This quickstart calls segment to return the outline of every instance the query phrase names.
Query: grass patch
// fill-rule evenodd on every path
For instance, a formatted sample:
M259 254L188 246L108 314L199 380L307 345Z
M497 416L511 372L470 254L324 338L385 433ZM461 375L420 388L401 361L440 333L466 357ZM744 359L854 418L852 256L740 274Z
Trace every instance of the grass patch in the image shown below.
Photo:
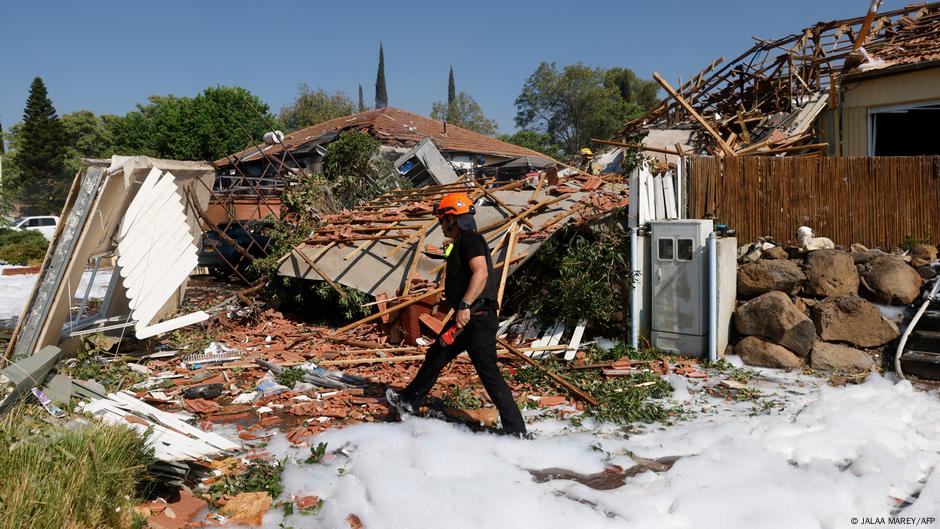
M141 437L129 428L98 423L68 429L46 424L43 409L18 407L0 417L0 529L29 528L35 529L122 528L139 527L141 521L132 515L138 484L145 476L153 455Z
M33 230L2 229L0 233L0 259L15 265L28 265L33 266L41 264L47 250L49 242L40 232Z
M291 368L283 370L277 378L278 383L289 388L293 388L296 383L301 381L306 374L305 370L298 368Z

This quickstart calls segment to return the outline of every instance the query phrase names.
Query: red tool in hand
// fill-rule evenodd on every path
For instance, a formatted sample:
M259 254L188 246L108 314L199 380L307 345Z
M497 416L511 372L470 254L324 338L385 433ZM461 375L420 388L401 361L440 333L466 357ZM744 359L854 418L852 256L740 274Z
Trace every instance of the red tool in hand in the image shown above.
M462 331L464 327L458 327L455 323L446 329L439 335L438 340L439 344L446 347L452 345L457 337ZM482 301L478 299L470 306L471 316L472 316L474 310L478 308L482 303Z

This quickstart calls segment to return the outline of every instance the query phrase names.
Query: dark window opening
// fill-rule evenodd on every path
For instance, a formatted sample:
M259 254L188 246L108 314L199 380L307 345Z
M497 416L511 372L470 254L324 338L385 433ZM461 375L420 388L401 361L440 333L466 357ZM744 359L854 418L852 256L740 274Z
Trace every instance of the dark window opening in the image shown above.
M684 261L691 261L693 258L693 239L678 239L676 248L677 260Z
M937 133L937 124L940 119L940 104L902 110L872 113L872 123L874 134L874 156L899 156L940 155L940 137Z
M662 238L658 240L658 259L666 261L667 260L673 260L674 256L673 240L671 239Z

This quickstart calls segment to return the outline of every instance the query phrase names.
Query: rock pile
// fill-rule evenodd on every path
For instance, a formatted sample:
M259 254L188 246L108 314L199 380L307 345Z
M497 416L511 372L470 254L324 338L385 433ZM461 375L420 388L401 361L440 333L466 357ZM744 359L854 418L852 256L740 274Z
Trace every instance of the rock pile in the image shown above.
M925 278L937 276L932 265L938 258L937 248L929 245L918 246L905 253L900 250L890 253L853 243L848 252L841 249L822 249L810 251L798 248L784 248L767 239L740 248L737 282L739 304L734 313L734 329L741 338L733 350L746 364L784 369L808 367L828 371L854 372L871 370L883 348L900 336L898 325L884 318L876 304L906 306L918 299Z

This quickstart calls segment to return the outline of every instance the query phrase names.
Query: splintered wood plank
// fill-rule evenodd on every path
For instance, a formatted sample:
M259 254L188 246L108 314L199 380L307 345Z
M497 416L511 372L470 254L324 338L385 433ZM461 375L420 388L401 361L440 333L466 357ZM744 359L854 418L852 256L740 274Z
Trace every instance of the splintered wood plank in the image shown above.
M509 229L508 241L499 285L497 297L497 306L501 307L509 272L518 234L519 228L518 224L513 223Z
M691 117L700 123L705 130L713 137L725 155L731 157L736 156L734 152L721 136L685 99L681 97L669 83L657 73L653 72L653 79L671 96L676 100Z

